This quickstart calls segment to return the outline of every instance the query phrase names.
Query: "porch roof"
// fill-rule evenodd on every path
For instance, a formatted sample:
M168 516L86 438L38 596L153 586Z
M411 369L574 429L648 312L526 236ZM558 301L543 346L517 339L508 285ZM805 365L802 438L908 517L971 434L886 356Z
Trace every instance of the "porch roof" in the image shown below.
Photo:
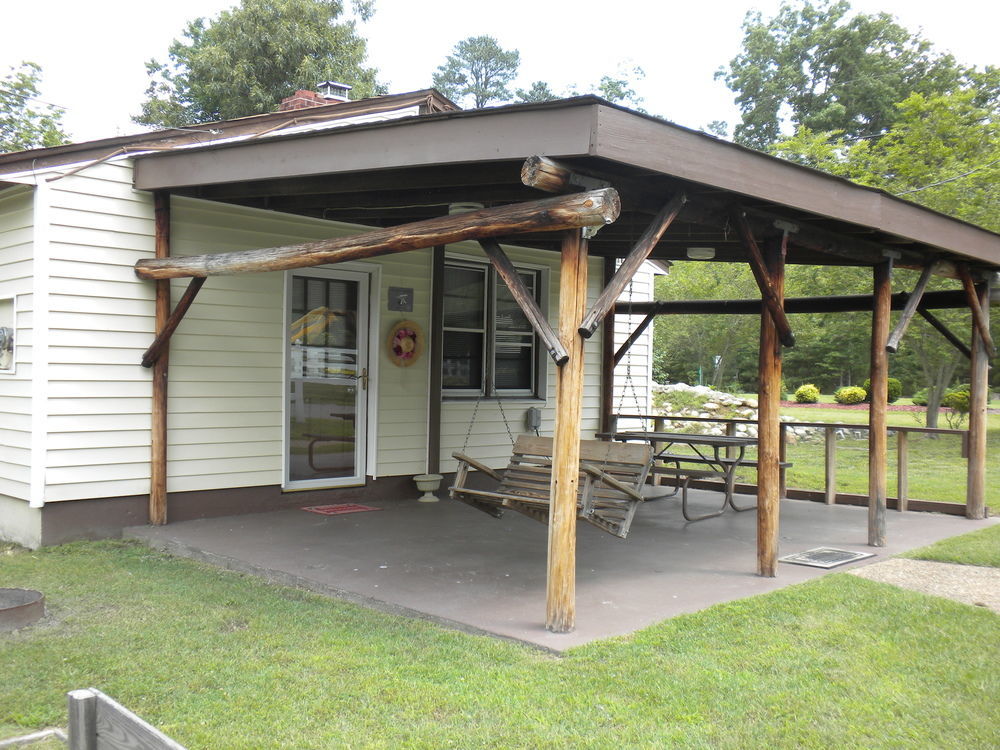
M655 249L653 258L683 259L688 245L714 246L717 260L746 260L737 235L729 225L729 210L734 202L767 224L777 221L793 224L788 263L871 265L883 259L885 250L899 254L899 265L924 266L932 256L972 264L984 270L1000 268L1000 235L885 193L587 96L550 102L466 111L435 112L399 120L357 124L319 132L303 132L146 154L137 157L135 187L369 225L388 226L442 215L450 202L469 201L498 205L540 197L538 192L521 184L520 170L525 158L537 154L552 157L592 178L608 182L622 194L622 217L591 240L592 254L624 256L669 195L683 189L689 204ZM542 233L518 236L518 243L556 250L558 236Z

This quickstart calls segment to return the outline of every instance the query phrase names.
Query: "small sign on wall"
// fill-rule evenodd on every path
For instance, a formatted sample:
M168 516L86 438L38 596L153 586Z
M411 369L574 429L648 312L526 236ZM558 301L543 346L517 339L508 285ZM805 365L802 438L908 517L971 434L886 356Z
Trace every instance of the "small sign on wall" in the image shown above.
M413 288L407 288L390 286L388 290L388 311L413 312L413 300L414 292Z

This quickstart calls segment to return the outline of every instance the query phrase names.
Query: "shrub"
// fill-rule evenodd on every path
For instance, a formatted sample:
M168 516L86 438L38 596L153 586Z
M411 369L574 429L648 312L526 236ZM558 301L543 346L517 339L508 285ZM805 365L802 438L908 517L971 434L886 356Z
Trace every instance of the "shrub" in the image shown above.
M795 391L794 398L797 403L804 403L811 404L819 402L820 390L813 384L804 384Z
M967 413L970 408L970 391L960 390L951 390L942 398L942 405L962 413Z
M898 379L889 377L887 384L887 403L893 403L899 399L902 394L902 384ZM870 379L866 379L862 387L865 392L865 401L870 401Z
M866 392L863 388L855 386L845 386L838 389L834 395L835 401L840 404L858 404L866 401Z
M914 405L927 406L929 391L927 388L923 388L914 393L911 399Z
M945 415L951 429L961 429L970 409L971 401L971 391L954 389L946 393L942 399L942 405L952 410Z

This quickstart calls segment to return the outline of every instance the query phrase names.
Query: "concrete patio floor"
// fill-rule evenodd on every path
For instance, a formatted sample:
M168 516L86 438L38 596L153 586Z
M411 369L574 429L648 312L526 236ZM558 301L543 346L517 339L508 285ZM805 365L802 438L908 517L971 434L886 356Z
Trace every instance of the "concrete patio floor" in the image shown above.
M619 540L585 523L578 523L577 560L577 628L570 634L553 634L544 630L547 527L510 511L500 521L450 499L428 505L414 501L370 502L383 510L325 517L298 509L130 528L125 535L164 550L396 613L429 619L450 627L512 639L556 651L599 639L630 633L664 619L815 578L830 571L781 563L776 579L756 576L756 513L728 513L693 524L684 523L677 499L662 499L640 508L627 540ZM780 555L825 545L877 554L854 565L864 565L921 545L997 523L921 512L887 512L888 547L867 547L867 509L784 499L781 506ZM718 504L718 493L692 493L708 506ZM744 505L753 498L737 498Z

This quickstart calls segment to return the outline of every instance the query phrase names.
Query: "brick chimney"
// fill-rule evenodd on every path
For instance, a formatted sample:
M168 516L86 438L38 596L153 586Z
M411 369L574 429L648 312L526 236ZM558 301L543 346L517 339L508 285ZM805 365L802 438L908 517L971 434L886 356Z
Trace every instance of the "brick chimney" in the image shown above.
M323 81L317 86L319 93L308 90L297 90L294 95L285 98L281 101L278 111L287 111L303 109L330 104L349 101L348 93L352 86L333 81Z

